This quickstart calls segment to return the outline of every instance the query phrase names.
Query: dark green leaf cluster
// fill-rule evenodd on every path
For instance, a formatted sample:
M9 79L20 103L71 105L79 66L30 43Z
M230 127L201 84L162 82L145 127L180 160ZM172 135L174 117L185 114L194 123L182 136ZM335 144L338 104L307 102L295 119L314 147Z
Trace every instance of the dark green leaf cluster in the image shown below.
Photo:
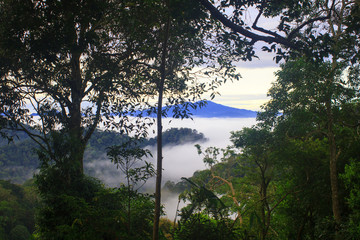
M248 239L245 234L241 229L235 228L233 226L232 220L228 219L216 219L212 218L207 215L198 213L192 215L188 218L179 222L174 234L174 240L202 239L207 240L227 240L244 239Z
M162 141L163 139L163 146L170 145L181 145L187 143L191 143L200 141L202 142L207 140L204 135L203 133L199 133L196 129L184 128L171 128L163 132ZM151 138L147 141L145 141L145 144L151 145L155 145L158 138L154 137L156 138Z
M359 177L360 167L359 160L354 158L350 162L345 168L344 172L341 176L345 183L345 185L350 192L346 200L351 210L349 215L349 219L348 223L346 227L352 238L357 238L360 234L360 224L359 226L360 218L360 190L359 192L360 186L360 181Z
M38 201L34 184L31 182L27 182L22 186L10 183L9 181L5 181L1 180L0 183L0 235L1 239L8 240L22 239L26 240L31 239L31 233L33 233L35 229L35 209L38 205Z
M148 239L151 233L153 212L153 203L150 196L132 191L125 187L112 189L106 188L97 180L90 177L80 176L77 178L72 177L72 183L64 182L59 175L59 172L52 168L44 169L43 167L42 172L35 178L39 187L41 199L41 204L37 218L37 226L36 235L38 239L114 239L118 238L133 239ZM49 183L50 178L55 181Z

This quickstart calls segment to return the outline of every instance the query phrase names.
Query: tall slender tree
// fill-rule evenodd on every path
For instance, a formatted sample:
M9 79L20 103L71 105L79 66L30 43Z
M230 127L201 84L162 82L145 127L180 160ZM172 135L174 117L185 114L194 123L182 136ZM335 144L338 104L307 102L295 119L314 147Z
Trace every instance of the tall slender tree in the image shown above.
M228 80L240 77L231 62L238 59L248 59L251 55L251 49L244 45L244 48L228 47L235 42L230 38L226 44L222 40L223 34L222 29L217 27L204 10L197 2L189 1L160 0L152 1L154 8L149 8L149 17L144 24L152 26L148 39L156 40L143 43L143 47L148 49L154 60L146 63L148 69L141 75L149 81L148 88L153 89L153 93L157 98L157 104L153 109L157 116L157 168L155 198L155 209L153 239L159 239L159 221L161 205L162 157L162 117L167 114L171 117L182 118L189 117L188 109L198 107L193 102L202 98L202 94L209 91L213 97L218 85ZM175 105L173 113L167 113L167 107ZM193 74L195 67L202 69Z

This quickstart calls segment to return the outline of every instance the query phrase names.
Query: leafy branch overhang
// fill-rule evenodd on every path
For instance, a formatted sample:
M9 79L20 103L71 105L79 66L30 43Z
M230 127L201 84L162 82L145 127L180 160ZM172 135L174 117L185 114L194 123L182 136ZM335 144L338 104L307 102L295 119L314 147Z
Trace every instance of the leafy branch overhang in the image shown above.
M262 7L260 7L260 10L252 26L253 29L260 32L265 35L254 33L253 31L235 23L221 13L219 9L215 6L208 0L198 0L211 14L214 18L218 20L225 26L229 28L233 31L244 36L245 37L251 39L250 45L260 41L270 43L277 43L282 45L293 50L300 50L298 45L294 43L294 39L297 34L302 29L306 26L318 21L324 21L330 18L331 14L331 8L326 16L320 16L309 19L301 24L295 28L289 33L284 37L273 31L268 30L257 26L258 20L262 14Z

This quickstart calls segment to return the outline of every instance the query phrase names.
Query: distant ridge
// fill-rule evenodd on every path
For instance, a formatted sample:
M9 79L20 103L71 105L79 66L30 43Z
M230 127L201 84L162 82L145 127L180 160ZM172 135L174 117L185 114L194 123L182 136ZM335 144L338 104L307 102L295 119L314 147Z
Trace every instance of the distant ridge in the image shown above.
M244 109L240 109L227 106L212 102L213 101L206 101L206 104L200 108L198 102L193 104L185 103L184 105L188 104L191 105L197 105L196 110L188 106L186 109L191 117L206 118L255 118L258 112ZM172 118L178 118L174 114L175 106L171 106L169 107L164 107L163 110L165 112L164 116ZM184 111L185 107L181 105L177 107L179 111ZM141 111L143 116L149 116L146 110ZM156 117L156 115L153 111L150 115L152 117ZM141 113L139 111L137 114Z
M207 101L207 103L204 107L200 108L198 108L195 110L192 109L191 112L192 113L194 117L209 118L255 118L258 112L244 109L240 109L227 106L212 102L213 101Z
M206 101L205 106L199 107L199 102L191 104L187 103L179 106L180 111L185 111L184 105L186 104L193 105L197 105L196 110L190 107L186 107L188 112L191 117L206 118L255 118L258 112L249 110L236 108L227 106L210 101ZM155 109L150 110L146 109L141 111L137 111L129 115L136 116L140 115L145 116L156 117L156 114L154 112ZM163 107L163 111L166 111L164 117L177 118L174 114L175 107L171 106L169 107ZM37 112L32 114L32 116L38 116Z

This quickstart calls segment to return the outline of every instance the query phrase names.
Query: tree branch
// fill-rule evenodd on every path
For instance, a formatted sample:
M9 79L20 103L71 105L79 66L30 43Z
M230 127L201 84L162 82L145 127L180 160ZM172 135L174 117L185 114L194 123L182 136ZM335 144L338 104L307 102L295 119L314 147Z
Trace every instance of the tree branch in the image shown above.
M307 25L311 24L317 21L321 21L326 20L330 18L330 12L327 16L323 16L311 19L310 19L307 21L303 23L293 30L288 34L287 39L291 40L294 36L297 33L304 27Z
M263 33L273 36L274 38L278 38L280 39L284 38L285 40L285 38L275 32L267 30L263 28L257 26L258 21L261 16L263 12L263 9L261 8L252 26L252 28Z
M235 190L231 182L221 177L214 174L212 169L210 170L211 174L214 179L218 179L218 180L223 182L223 183L227 184L230 189L231 193L232 194L227 196L231 198L238 209L237 210L238 215L237 217L239 220L241 225L242 223L243 225L243 220L242 215L240 211L240 205L237 199L236 200L236 195Z
M290 48L294 49L298 49L295 45L285 38L277 34L274 36L267 36L256 34L248 30L243 27L236 24L231 21L220 12L216 7L212 5L212 3L207 0L198 0L211 14L212 16L218 20L225 26L229 28L235 32L240 34L252 40L251 42L252 44L258 41L262 41L268 43L278 43ZM273 33L269 35L274 35L274 33Z
M11 130L20 131L25 132L35 143L39 145L39 147L48 152L49 152L49 149L45 149L47 148L37 139L39 139L44 142L45 142L48 147L49 147L45 139L41 136L37 134L32 133L31 131L27 129L24 125L12 117L7 115L5 114L7 113L2 113L4 114L14 122L15 122L16 126L16 129L11 128Z
M102 92L101 92L99 97L97 101L97 109L94 122L93 123L85 135L83 142L84 141L85 144L88 141L95 130L100 120L101 116L101 110L104 97L104 93Z

